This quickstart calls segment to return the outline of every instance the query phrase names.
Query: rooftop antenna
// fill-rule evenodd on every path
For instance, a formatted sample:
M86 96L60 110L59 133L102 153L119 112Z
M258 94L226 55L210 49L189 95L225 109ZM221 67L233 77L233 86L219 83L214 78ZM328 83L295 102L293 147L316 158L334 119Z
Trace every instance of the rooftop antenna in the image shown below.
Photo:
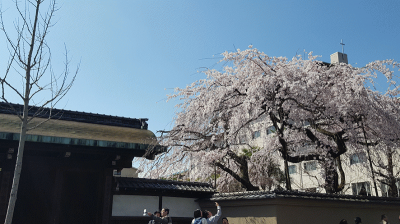
M341 40L341 43L340 43L342 46L342 54L344 54L344 47L345 43L344 45L342 38Z

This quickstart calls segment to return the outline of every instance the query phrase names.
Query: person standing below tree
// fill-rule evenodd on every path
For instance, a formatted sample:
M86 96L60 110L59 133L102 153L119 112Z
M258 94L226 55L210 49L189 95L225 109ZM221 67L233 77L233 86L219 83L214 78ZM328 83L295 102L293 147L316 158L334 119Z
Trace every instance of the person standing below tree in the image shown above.
M227 218L225 217L223 217L222 220L222 224L229 224L229 222Z
M199 209L198 209L194 211L194 218L191 223L192 224L207 224L207 220L201 216L203 215L201 210Z
M150 220L148 224L160 224L160 222L154 220ZM154 216L158 217L162 216L161 215L159 211L155 211L154 214Z
M167 208L163 208L161 211L161 217L158 217L149 212L150 213L146 213L152 218L150 219L155 220L156 224L158 222L162 224L172 224L172 220L170 216L169 218L169 209Z
M382 214L381 218L381 222L378 224L389 224L388 219L388 217L384 214Z
M221 212L221 208L218 203L219 202L215 202L215 204L217 207L217 214L214 216L211 215L213 214L209 211L206 211L207 223L210 224L216 224L219 219L220 218L222 213Z

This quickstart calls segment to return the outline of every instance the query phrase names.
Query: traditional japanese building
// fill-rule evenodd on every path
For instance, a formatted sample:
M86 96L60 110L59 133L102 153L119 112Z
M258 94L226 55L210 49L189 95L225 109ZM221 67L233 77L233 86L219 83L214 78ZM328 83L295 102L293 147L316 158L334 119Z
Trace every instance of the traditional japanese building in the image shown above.
M25 147L22 170L14 216L13 223L28 223L32 224L59 223L69 224L74 223L109 223L112 212L113 190L116 186L112 171L132 167L132 158L144 156L151 159L156 154L163 150L156 142L155 135L147 129L147 119L136 119L79 112L52 109L52 119L48 120L50 109L30 108L29 116L36 114L36 118L32 121L30 125L41 124L29 131ZM22 111L22 105L12 105L13 111L6 103L0 103L0 223L5 219L13 176L18 148L21 120L14 114Z

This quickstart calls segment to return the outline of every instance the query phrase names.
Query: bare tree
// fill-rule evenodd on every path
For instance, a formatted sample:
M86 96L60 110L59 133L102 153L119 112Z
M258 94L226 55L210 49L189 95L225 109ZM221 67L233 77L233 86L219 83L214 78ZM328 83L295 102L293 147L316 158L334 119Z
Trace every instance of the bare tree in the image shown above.
M0 11L0 28L5 35L10 56L4 75L0 77L1 89L1 94L0 99L7 103L10 107L21 120L21 124L20 137L12 187L8 207L5 223L8 224L12 223L14 209L17 198L17 194L21 171L26 135L27 131L36 127L38 125L29 125L34 118L39 115L43 117L44 108L50 108L50 113L46 114L49 120L52 117L51 110L59 101L69 91L73 84L77 73L79 69L79 63L75 72L70 76L69 66L70 62L66 50L65 53L64 71L57 76L54 72L51 65L51 54L50 47L46 41L50 29L53 25L52 20L54 13L58 10L55 0L50 0L47 9L43 9L45 0L29 0L22 2L16 0L15 5L18 15L18 20L14 21L14 26L16 33L16 37L10 32L6 28L3 17L4 12ZM8 100L11 94L16 94L23 102L23 112L17 110ZM22 80L22 86L15 85L11 80L12 76L20 76ZM34 112L30 111L30 105L40 108Z

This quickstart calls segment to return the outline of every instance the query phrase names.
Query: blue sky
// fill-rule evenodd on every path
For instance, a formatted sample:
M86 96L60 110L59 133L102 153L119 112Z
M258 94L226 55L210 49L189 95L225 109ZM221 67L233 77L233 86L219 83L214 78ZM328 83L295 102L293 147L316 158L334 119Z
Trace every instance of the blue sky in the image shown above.
M72 66L81 61L80 71L73 87L57 107L72 110L135 118L149 118L149 129L154 132L163 129L169 129L174 115L176 101L166 103L166 95L173 92L174 87L183 87L197 80L205 77L196 71L215 66L222 52L248 48L250 44L271 56L284 56L291 58L297 53L301 54L306 50L322 56L321 60L329 62L329 55L342 49L339 41L343 40L350 64L362 66L371 61L383 59L394 59L400 61L400 0L373 1L369 0L358 1L326 1L322 0L296 1L281 0L277 1L210 1L124 0L116 1L94 0L59 0L57 4L61 7L55 16L55 26L51 29L48 42L52 50L54 70L61 71L65 43L72 58ZM16 17L11 0L0 0L6 25L10 28ZM0 73L4 72L8 56L4 35L0 33ZM22 103L16 99L11 98L14 103Z

